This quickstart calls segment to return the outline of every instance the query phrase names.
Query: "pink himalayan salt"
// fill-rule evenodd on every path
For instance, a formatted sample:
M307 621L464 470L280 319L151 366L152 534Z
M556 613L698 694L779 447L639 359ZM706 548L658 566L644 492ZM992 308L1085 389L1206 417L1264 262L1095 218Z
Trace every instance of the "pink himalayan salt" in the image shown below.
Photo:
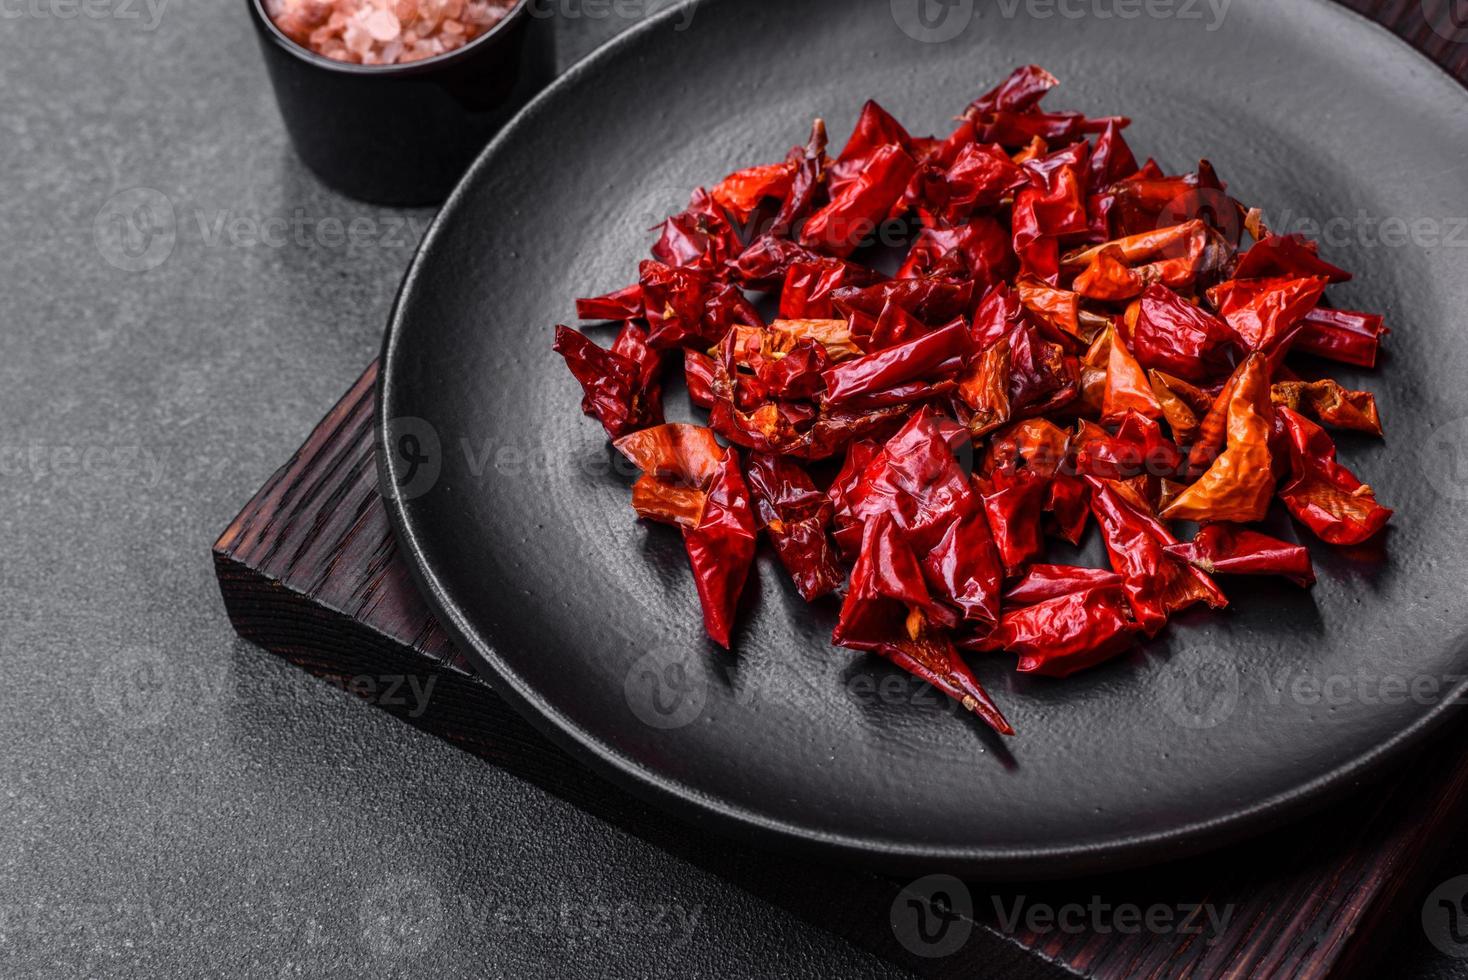
M514 5L514 0L265 0L265 8L277 27L292 40L317 53L335 60L368 65L400 64L430 58L460 48L496 25Z

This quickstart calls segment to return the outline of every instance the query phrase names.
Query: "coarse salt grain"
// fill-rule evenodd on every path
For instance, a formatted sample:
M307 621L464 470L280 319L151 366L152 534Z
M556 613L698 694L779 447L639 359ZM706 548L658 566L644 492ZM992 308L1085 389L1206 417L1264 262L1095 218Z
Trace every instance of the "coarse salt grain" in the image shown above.
M321 55L346 62L373 65L406 63L433 57L460 48L496 25L514 5L514 0L264 0L267 13L282 32L293 41Z

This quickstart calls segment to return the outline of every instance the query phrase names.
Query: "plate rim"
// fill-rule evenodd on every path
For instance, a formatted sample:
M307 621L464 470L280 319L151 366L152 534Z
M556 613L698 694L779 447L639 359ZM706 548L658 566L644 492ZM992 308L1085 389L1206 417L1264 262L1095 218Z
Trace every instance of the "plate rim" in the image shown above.
M1142 867L1186 858L1284 827L1386 775L1389 765L1452 727L1452 707L1468 693L1468 678L1411 724L1364 754L1290 789L1218 815L1154 831L1039 847L932 846L822 831L733 804L644 766L573 722L515 675L486 638L479 638L430 565L408 515L408 502L400 492L394 454L384 451L397 382L394 355L403 339L406 312L425 267L434 259L448 220L504 147L567 89L687 10L725 0L682 0L604 43L566 70L507 122L479 154L436 213L413 256L396 293L380 349L374 408L374 443L379 489L397 543L407 557L410 576L432 611L486 682L541 734L619 788L701 827L711 827L728 836L754 838L759 845L799 857L854 862L875 871L904 874L943 872L983 881L1044 880ZM1381 23L1336 0L1309 0L1310 5L1378 32L1465 96L1468 87L1441 65Z

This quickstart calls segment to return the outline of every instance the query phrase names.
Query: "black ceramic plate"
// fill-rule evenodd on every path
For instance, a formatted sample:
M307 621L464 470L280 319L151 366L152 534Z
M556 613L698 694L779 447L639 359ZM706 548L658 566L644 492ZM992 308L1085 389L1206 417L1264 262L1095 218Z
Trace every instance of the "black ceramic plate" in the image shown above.
M407 277L386 342L381 397L386 492L402 543L434 607L500 692L552 737L612 779L698 821L810 854L902 872L936 868L977 876L1065 875L1174 857L1277 824L1412 753L1452 713L1446 702L1468 672L1468 465L1454 453L1468 441L1468 96L1446 75L1380 28L1328 2L1234 1L1218 21L1207 3L1173 5L1188 16L1120 18L1035 16L1023 2L929 4L924 22L912 0L724 1L672 12L602 50L547 91L491 146L446 206ZM578 414L580 391L551 348L553 325L574 318L573 298L625 285L652 240L647 227L683 204L689 189L738 167L779 158L822 115L839 147L864 99L875 96L916 131L947 133L952 114L1014 66L1039 62L1063 78L1055 106L1132 116L1131 144L1179 171L1208 155L1239 197L1263 208L1280 231L1324 224L1327 257L1360 274L1333 294L1340 304L1386 312L1395 331L1382 370L1338 375L1378 393L1389 428L1386 441L1342 439L1343 454L1399 513L1385 544L1349 555L1315 547L1321 582L1313 592L1232 580L1233 612L1190 616L1142 653L1063 683L1016 677L1005 658L979 659L975 668L1020 733L1003 743L883 662L830 647L833 607L806 608L769 554L762 554L731 655L703 640L697 601L677 533L638 524L600 426Z

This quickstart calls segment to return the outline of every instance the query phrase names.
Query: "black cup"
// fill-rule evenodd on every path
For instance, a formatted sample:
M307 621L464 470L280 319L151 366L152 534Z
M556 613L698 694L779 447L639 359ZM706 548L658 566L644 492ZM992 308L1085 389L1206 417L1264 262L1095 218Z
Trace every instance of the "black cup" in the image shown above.
M247 0L276 97L297 154L325 183L349 196L374 203L407 206L440 204L495 132L552 77L554 66L553 19L534 16L528 0L520 0L495 27L459 49L430 59L402 65L367 66L335 61L314 53L286 37L269 18L261 0Z

